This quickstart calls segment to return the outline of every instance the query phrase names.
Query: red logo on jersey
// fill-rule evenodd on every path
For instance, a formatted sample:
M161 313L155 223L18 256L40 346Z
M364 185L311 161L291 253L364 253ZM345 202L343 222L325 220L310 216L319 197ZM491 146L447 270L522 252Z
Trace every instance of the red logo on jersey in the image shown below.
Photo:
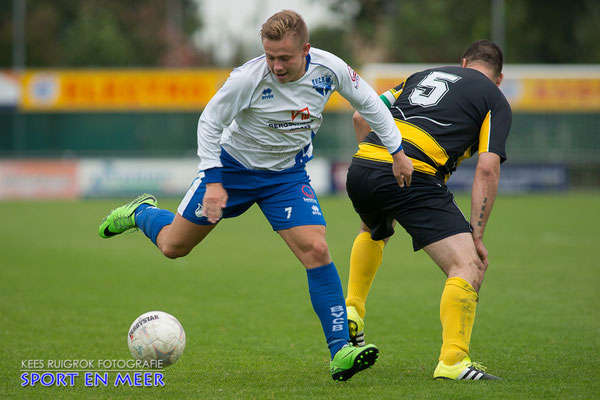
M348 64L347 66L348 70L350 77L350 79L354 82L354 86L357 90L359 86L360 77Z
M294 121L299 115L301 120L305 120L309 119L310 115L308 108L309 107L306 107L298 111L291 111L291 117L292 121Z
M315 197L315 194L312 188L313 187L311 187L307 185L303 185L301 188L302 193L307 197L312 199L313 198Z

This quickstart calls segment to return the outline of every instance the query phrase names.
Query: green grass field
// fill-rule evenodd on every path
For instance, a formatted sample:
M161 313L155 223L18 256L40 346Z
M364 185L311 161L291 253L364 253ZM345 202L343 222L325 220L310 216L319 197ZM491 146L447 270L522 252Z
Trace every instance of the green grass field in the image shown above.
M104 241L97 236L97 225L108 210L122 203L124 199L75 202L0 202L0 283L2 312L0 316L0 398L117 398L316 399L476 399L600 398L600 272L595 251L600 247L600 193L585 193L579 194L498 197L485 239L490 255L490 267L481 291L471 348L472 357L488 366L490 372L505 379L501 382L441 382L431 380L441 342L438 304L445 278L423 252L413 253L407 235L400 229L389 244L367 305L366 338L380 347L379 363L345 383L334 383L328 372L329 355L320 325L309 303L305 271L255 207L237 219L224 221L190 256L175 261L164 258L140 232ZM130 359L125 334L135 317L149 310L164 310L177 316L187 331L187 348L178 363L164 371L165 387L85 387L80 379L74 387L21 387L22 360L81 360ZM320 199L329 225L328 241L345 288L347 283L349 251L359 224L345 196ZM173 211L179 201L167 200L160 205ZM458 196L458 201L468 213L468 196Z

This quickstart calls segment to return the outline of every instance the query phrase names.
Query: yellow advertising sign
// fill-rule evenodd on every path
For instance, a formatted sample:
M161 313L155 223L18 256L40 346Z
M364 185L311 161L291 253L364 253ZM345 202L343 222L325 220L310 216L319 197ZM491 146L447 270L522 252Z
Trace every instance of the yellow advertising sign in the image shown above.
M229 69L183 70L125 70L26 70L21 77L21 108L27 111L83 111L194 110L201 111L231 73ZM526 76L506 73L501 89L515 111L552 112L583 112L600 111L600 73L584 75L578 75L560 72L551 77L542 74L538 77L530 72ZM379 94L400 83L411 74L404 71L387 68L384 72L376 70L366 75L368 81ZM347 111L352 109L347 101L337 93L333 93L326 107L326 111Z
M514 111L545 112L595 112L600 111L600 78L505 78L500 87ZM387 77L376 78L372 84L378 93L382 93L404 81L407 77L398 76L397 78Z
M37 70L27 70L22 77L22 109L28 111L125 111L148 110L202 110L228 77L230 70L222 69L216 70ZM328 110L345 110L350 109L349 103L335 92L329 101Z
M26 71L22 79L23 94L21 107L25 110L48 111L153 110L201 110L227 78L230 71L219 70L55 70L53 71Z
M507 80L501 86L513 108L520 111L550 111L587 112L600 110L600 78L542 78L536 79Z

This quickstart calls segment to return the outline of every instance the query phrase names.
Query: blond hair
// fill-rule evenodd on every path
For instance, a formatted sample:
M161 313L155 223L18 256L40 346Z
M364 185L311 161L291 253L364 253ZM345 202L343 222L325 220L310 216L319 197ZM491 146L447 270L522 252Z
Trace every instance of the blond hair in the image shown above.
M300 15L294 11L290 10L283 10L271 16L262 26L260 33L262 39L277 40L281 40L284 36L288 32L294 36L301 46L308 42L309 38L308 29L306 23Z

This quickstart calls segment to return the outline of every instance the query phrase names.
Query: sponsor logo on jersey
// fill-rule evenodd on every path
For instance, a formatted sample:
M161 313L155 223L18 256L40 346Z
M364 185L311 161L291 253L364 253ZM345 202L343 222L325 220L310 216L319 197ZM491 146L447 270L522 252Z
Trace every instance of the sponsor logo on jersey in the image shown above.
M273 91L271 88L265 88L262 92L261 99L264 100L270 99L274 98Z
M282 130L284 129L289 132L293 132L311 130L312 128L310 124L312 121L306 122L289 122L277 123L273 122L268 124L269 127L275 129Z
M308 198L312 198L311 199L315 197L315 194L312 188L313 187L311 187L307 185L303 185L301 189L302 193Z
M328 92L332 90L332 83L333 83L332 79L330 75L326 75L318 78L312 79L313 88L320 94L323 96L326 96Z
M318 206L316 205L312 205L312 213L313 215L317 215L321 216L322 215L320 210Z
M291 118L293 122L299 115L301 120L306 120L311 117L308 109L308 107L306 107L302 109L297 111L291 111Z
M348 65L347 64L348 71L351 79L356 90L357 88L358 90L360 79L359 75Z

